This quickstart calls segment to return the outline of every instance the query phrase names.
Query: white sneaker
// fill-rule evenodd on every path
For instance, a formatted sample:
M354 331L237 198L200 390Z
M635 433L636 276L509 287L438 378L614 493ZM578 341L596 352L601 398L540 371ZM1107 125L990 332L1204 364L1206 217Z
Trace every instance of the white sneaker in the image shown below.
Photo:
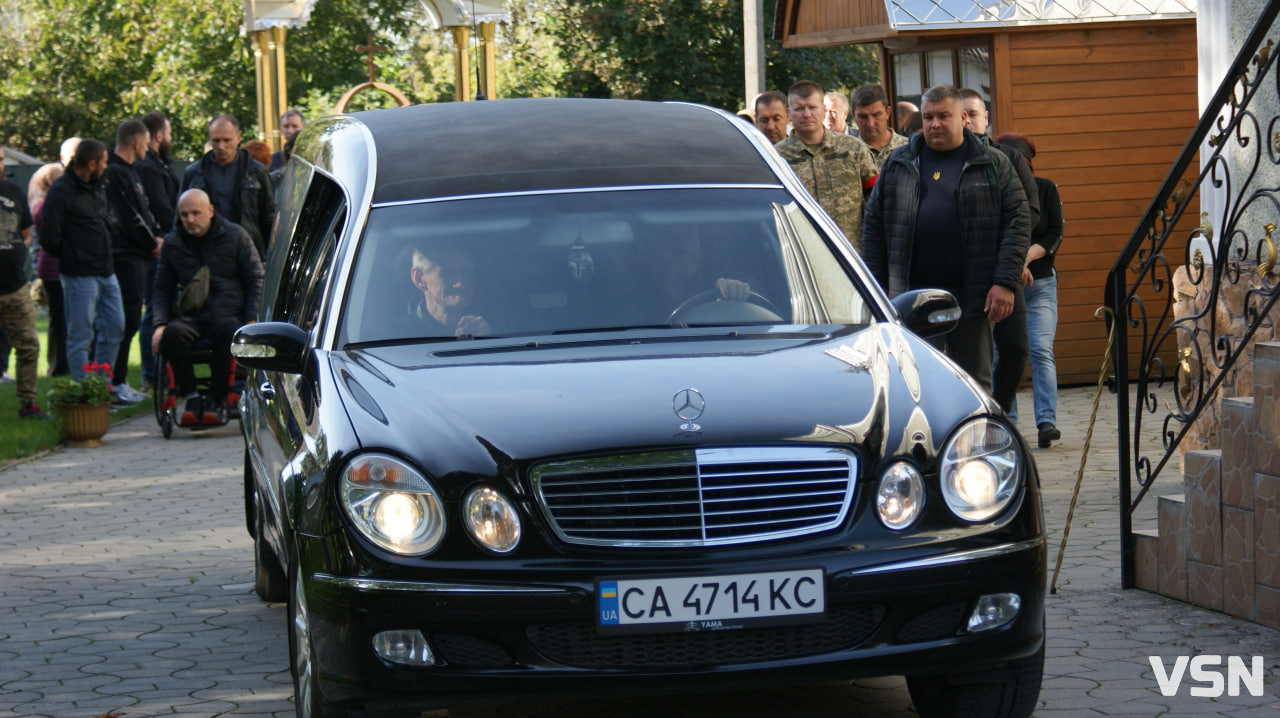
M126 383L121 383L111 387L111 390L120 401L127 404L136 404L147 398L146 395L140 393L135 390Z
M4 372L0 370L0 384L11 384L15 383L15 379Z

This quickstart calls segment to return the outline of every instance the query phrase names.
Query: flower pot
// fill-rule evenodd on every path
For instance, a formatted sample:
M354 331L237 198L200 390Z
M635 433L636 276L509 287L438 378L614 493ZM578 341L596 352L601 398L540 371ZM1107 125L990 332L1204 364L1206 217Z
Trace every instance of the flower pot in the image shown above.
M63 422L64 433L67 440L74 445L96 446L101 445L100 439L109 429L109 403L102 404L63 404L59 406Z

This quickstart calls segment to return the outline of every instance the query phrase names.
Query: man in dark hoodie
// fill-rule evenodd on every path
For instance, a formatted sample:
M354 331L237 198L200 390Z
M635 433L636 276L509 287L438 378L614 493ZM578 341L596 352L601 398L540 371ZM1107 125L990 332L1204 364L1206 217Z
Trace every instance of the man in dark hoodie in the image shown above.
M108 206L103 178L108 162L107 147L97 140L85 137L76 149L69 170L51 185L42 210L38 234L42 249L59 260L66 319L68 367L72 378L78 380L85 376L90 343L95 340L95 363L109 364L115 360L123 332L124 321L120 288L114 272L112 245L118 226Z
M150 143L145 157L133 166L143 185L152 214L164 234L174 226L176 219L175 207L179 189L179 181L170 168L171 124L163 112L153 111L142 116L141 120L150 133ZM155 275L159 253L149 262L146 290L144 297L148 300L138 332L142 364L141 375L143 386L154 386L153 363L150 349L152 333L152 311L149 300L153 292Z
M240 326L255 320L261 299L264 271L256 250L246 230L218 215L207 194L199 188L183 192L178 201L179 226L168 235L162 248L153 297L155 331L152 340L152 351L162 351L173 370L176 394L186 400L178 423L184 426L223 424L231 357L230 348L232 336ZM201 397L197 392L191 353L192 346L202 337L211 340L210 376L215 380L211 396ZM179 311L177 299L202 266L209 267L209 292L202 307L184 314Z
M209 126L209 142L212 148L206 155L186 168L180 190L200 189L206 192L220 216L241 226L249 235L258 251L260 260L265 257L276 212L273 191L267 168L249 156L248 152L240 148L241 138L238 122L234 116L225 114L216 116Z
M127 385L130 345L140 325L150 260L158 255L163 233L151 212L145 189L134 168L145 156L149 147L150 134L145 125L137 120L128 120L117 126L115 150L108 154L108 165L105 173L107 197L119 225L113 246L113 260L123 303L124 330L117 355L113 361L112 383L118 396L128 401L140 401L146 396Z

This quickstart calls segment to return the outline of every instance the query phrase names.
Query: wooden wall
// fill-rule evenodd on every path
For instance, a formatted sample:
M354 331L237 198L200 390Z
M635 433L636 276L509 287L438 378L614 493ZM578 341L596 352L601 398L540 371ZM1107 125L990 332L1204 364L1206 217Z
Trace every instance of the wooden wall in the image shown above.
M1064 202L1065 234L1056 262L1059 275L1059 326L1055 344L1060 384L1095 383L1105 347L1105 326L1093 313L1103 303L1105 278L1198 121L1196 34L1194 20L1158 23L1130 23L1088 28L1027 30L993 38L995 48L1007 51L1007 78L993 78L998 92L1007 92L1000 104L1009 108L998 128L1027 134L1037 144L1036 173L1055 181ZM1172 262L1181 262L1184 243L1164 251ZM1198 207L1187 216L1198 220ZM1199 163L1188 172L1194 178ZM1182 224L1188 231L1196 222ZM993 71L1003 63L997 58Z

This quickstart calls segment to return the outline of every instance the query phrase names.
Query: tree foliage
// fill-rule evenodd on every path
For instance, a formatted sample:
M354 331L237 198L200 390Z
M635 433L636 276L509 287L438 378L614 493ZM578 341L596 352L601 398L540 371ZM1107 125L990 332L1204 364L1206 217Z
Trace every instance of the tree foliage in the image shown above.
M744 103L742 0L558 0L560 7L552 27L568 66L574 69L563 76L559 85L563 94L657 100L688 100L736 110ZM785 51L777 40L766 40L767 86L784 91L801 78L815 81L827 88L847 90L878 79L878 60L870 47L851 46ZM765 29L773 27L774 3L766 2Z
M251 39L242 33L242 0L0 0L0 99L6 107L6 123L0 127L0 142L39 157L52 158L66 136L94 136L110 144L119 121L153 110L165 111L173 123L175 156L193 157L200 153L209 119L224 111L240 117L245 137L255 134L257 124L254 63ZM563 95L695 101L736 110L742 103L742 0L508 0L511 21L500 26L496 44L499 97L529 97ZM392 48L378 56L381 80L396 85L417 103L453 100L453 40L448 32L426 29L419 0L317 0L309 24L286 35L287 85L290 101L310 117L329 113L343 91L368 79L363 53L354 49L375 32L375 42ZM876 56L866 48L848 47L787 51L771 40L767 45L769 86L784 90L797 79L813 79L826 86L847 89L876 78ZM388 106L391 102L377 92L359 95L351 110ZM767 3L766 27L772 27L772 3Z

